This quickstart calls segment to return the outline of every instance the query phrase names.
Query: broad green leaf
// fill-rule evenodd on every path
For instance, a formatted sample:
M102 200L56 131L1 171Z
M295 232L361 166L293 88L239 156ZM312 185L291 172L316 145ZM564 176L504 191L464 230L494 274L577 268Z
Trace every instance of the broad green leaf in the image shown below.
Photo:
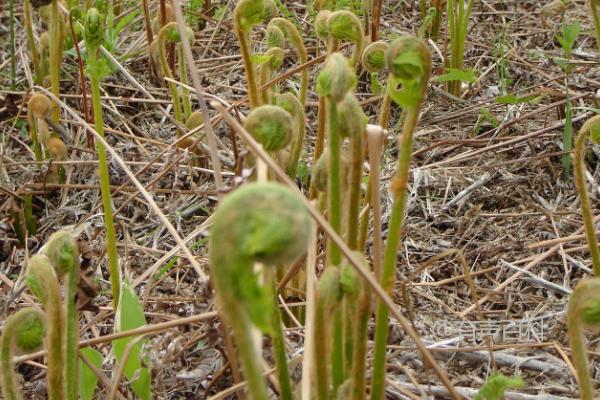
M101 58L94 63L88 63L85 68L85 73L90 76L97 76L99 80L110 74L110 69L105 59Z
M80 361L79 366L79 396L80 400L92 400L97 386L98 378L94 372L84 363ZM80 350L82 355L96 368L100 369L102 365L102 354L96 350L88 347Z
M570 55L581 29L580 25L577 21L572 24L567 24L563 25L562 30L562 35L557 35L556 39L560 44L565 54Z
M252 63L257 65L261 65L265 64L270 61L272 56L265 54L253 54L251 57L251 61Z
M112 36L117 37L124 28L132 23L133 20L141 13L141 9L133 9L133 10L122 17L116 25L112 31Z
M514 377L507 377L499 373L495 373L490 376L481 389L480 389L475 397L475 400L500 400L504 397L504 392L511 387L516 388L520 388L524 386L524 382L522 378L518 376Z
M246 308L252 322L265 334L272 334L270 323L271 300L265 287L259 284L257 274L251 270L245 269L240 274L237 279L240 295L240 299L245 303L242 305Z
M452 68L447 68L445 73L441 75L434 78L435 82L460 81L472 83L476 82L475 70L471 68L464 70Z
M387 89L390 96L394 102L402 107L416 107L419 101L420 95L417 81L403 81L403 85L402 89L398 90L397 88L401 81L395 81L391 80L388 85Z
M122 286L119 303L116 315L115 332L120 332L137 328L146 325L143 308L134 290L128 281L125 281ZM146 341L142 340L133 347L129 354L124 370L125 377L132 382L132 389L139 398L143 400L151 400L151 393L150 376L147 368L143 368L141 354L142 346ZM132 339L131 337L118 339L113 341L113 348L115 356L118 362L121 362L126 347Z

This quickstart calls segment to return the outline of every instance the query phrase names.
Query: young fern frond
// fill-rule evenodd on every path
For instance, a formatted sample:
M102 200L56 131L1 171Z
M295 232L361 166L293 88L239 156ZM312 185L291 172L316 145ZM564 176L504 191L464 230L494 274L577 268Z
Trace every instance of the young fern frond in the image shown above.
M52 103L48 97L40 93L35 93L30 99L28 103L28 120L30 136L32 143L36 161L41 161L43 158L41 143L45 141L40 136L44 135L49 132L45 121L45 117L49 116L52 110Z
M104 137L103 115L100 91L100 82L103 76L105 66L98 57L98 50L104 41L104 27L103 18L96 8L88 8L84 26L84 38L88 55L88 65L86 69L91 81L94 122L96 131L100 136ZM113 215L108 162L104 145L99 141L95 141L99 164L100 178L100 187L104 212L106 232L106 243L108 263L113 301L113 307L116 311L121 289L121 280L116 243L116 234Z
M595 228L592 211L588 194L585 176L585 159L587 155L587 147L586 145L588 138L595 144L600 144L600 114L588 120L581 128L576 140L573 159L574 167L575 182L580 198L582 215L584 224L585 232L592 261L593 270L596 277L600 277L600 251L596 237Z
M389 46L386 42L382 41L377 41L379 42L374 42L365 47L361 58L362 64L366 70L372 73L377 73L384 69L386 65L385 56L387 50Z
M331 316L338 307L341 300L342 294L340 270L338 267L328 267L323 273L319 279L315 294L315 327L314 331L315 339L314 341L315 345L314 357L315 371L314 381L316 386L316 396L317 400L327 400L331 399L329 387L330 381L329 377L331 373L328 368L330 356L332 349L331 333L333 329Z
M348 197L347 216L346 220L347 226L346 237L346 241L351 249L358 250L358 236L360 201L360 187L362 175L362 171L364 148L363 140L368 119L362 110L355 95L350 91L339 104L338 108L339 120L339 127L341 135L349 137L350 141L350 166L347 199Z
M65 284L66 288L65 299L66 308L65 327L65 360L64 371L66 382L66 399L71 400L76 400L78 397L78 369L79 359L78 355L79 329L79 314L77 308L77 285L79 281L80 271L80 257L78 244L76 238L70 233L64 230L53 233L49 238L44 248L44 253L49 260L59 277L66 276Z
M394 100L403 107L405 115L402 132L398 140L399 151L397 168L393 179L390 185L390 190L394 196L388 231L388 238L385 249L380 283L388 293L392 292L395 280L396 255L402 232L405 207L406 188L408 184L410 163L411 159L413 134L418 122L420 105L424 99L431 72L431 54L426 44L420 39L410 36L404 36L392 42L386 54L386 62L389 70L395 81L387 89ZM371 400L380 400L384 398L385 388L386 360L386 349L388 333L388 310L380 301L377 308ZM403 85L401 91L397 88L399 84Z
M341 234L341 171L340 167L341 149L341 140L338 123L338 103L342 101L346 95L356 84L356 77L346 58L340 53L333 53L328 59L326 64L317 79L317 93L326 99L327 105L327 114L329 118L328 133L328 178L328 203L329 221L335 231ZM328 242L328 265L340 265L341 255L339 249L330 238Z
M308 59L307 53L302 36L294 24L285 18L275 18L270 21L269 25L275 25L282 31L292 45L296 52L299 64L305 64ZM309 79L308 69L304 68L301 73L301 83L299 97L300 101L304 108L306 103Z
M249 34L254 26L272 18L277 13L277 8L273 0L240 0L237 4L234 10L234 28L239 44L246 74L248 90L248 96L250 104L250 108L257 108L260 104L259 91L251 55Z
M350 64L355 69L361 59L364 43L364 30L360 19L352 12L344 10L332 12L327 21L329 35L338 41L342 40L352 42L355 46L353 54L350 60Z
M288 265L300 257L306 250L312 231L312 223L305 207L295 193L280 184L267 182L247 184L229 195L222 201L215 214L209 244L209 258L211 266L211 275L220 303L230 322L238 345L244 373L252 400L264 400L268 398L265 381L262 375L261 355L254 343L251 333L251 327L255 325L265 332L272 333L270 313L276 312L268 295L269 291L260 285L253 267L256 262L262 263L268 268L278 265Z
M62 16L59 10L58 0L52 0L50 7L51 11L50 22L50 34L49 55L50 71L51 91L58 99L60 96L60 70L62 62L62 31L61 26L63 22L62 20ZM60 110L57 106L53 111L52 117L55 122L58 122L60 118Z
M181 41L176 22L171 22L162 27L157 38L157 43L160 66L162 73L167 77L171 79L175 79L167 59L166 45L166 41L177 43ZM176 120L182 123L184 122L184 116L181 103L178 89L176 84L172 82L168 82L168 86L171 93L172 100ZM186 28L188 36L187 40L193 40L193 32L190 28ZM180 60L180 64L184 61Z
M47 366L48 396L49 400L61 400L65 398L63 371L64 361L63 338L63 323L64 319L58 279L49 259L44 255L34 255L28 260L26 281L29 289L38 299L42 304L45 311L47 323L47 340L48 362Z
M261 100L263 104L271 104L271 88L262 88L271 78L272 72L280 68L283 63L284 59L284 51L279 47L272 47L267 50L265 55L269 58L265 63L261 64L259 73L260 93Z
M305 120L305 115L304 108L299 99L290 92L287 92L276 96L275 101L276 104L281 107L291 115L294 121L294 134L291 143L290 153L285 163L285 169L290 177L295 178L298 163L303 146L306 127Z
M580 400L593 400L594 394L590 369L585 348L585 344L584 329L592 330L596 332L600 330L600 278L595 277L584 279L580 281L570 296L568 305L567 316L567 325L568 329L570 346L572 351L573 364L576 370L580 391Z
M28 44L30 52L31 60L33 66L36 84L42 84L44 76L43 77L40 62L38 55L38 46L36 46L33 31L33 26L31 5L30 0L24 0L23 5L23 15L24 23L26 30Z
M16 352L28 353L35 351L42 346L46 332L46 322L44 314L37 309L31 308L26 308L18 311L8 319L2 335L0 351L0 360L2 383L2 393L5 400L21 400L22 396L17 384L17 379L13 367L12 359Z
M290 143L294 134L294 122L291 115L286 110L281 107L273 105L263 105L253 110L248 116L244 124L244 128L260 143L266 151L271 152L277 151L282 149Z

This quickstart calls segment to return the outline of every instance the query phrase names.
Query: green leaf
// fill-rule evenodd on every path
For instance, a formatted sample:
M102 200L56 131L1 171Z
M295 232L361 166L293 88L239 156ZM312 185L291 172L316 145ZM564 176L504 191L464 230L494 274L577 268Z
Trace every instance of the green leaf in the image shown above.
M470 68L464 70L453 68L446 68L446 72L443 74L434 78L435 83L436 82L459 81L463 81L471 83L475 83L477 79L476 78L474 69Z
M115 332L120 332L137 328L146 325L145 317L142 305L130 284L127 280L123 283L116 315ZM151 392L150 377L148 369L142 367L142 356L141 354L142 346L146 341L142 340L133 347L129 354L124 370L124 374L127 379L131 381L132 389L138 397L144 400L151 400ZM113 341L113 348L116 359L121 363L125 349L132 339L131 337L118 339Z
M98 383L98 377L85 363L81 362L79 364L79 396L80 400L92 400ZM100 369L102 365L102 354L97 350L88 347L80 350L81 353L95 368Z
M140 9L132 9L134 10L130 12L123 16L112 30L111 35L116 38L125 27L131 24L134 19L141 13Z
M417 107L420 97L420 95L417 81L403 81L403 86L400 90L397 88L401 81L391 79L387 87L388 93L394 102L402 107Z
M264 333L269 335L273 333L270 323L272 305L268 292L263 285L259 284L257 275L253 270L243 269L237 279L240 297L243 302L251 321Z
M504 397L504 392L511 387L516 388L521 388L524 386L524 382L522 378L518 376L514 377L507 377L499 373L493 373L488 379L481 389L480 389L475 397L475 400L500 400Z
M110 69L105 59L101 58L94 63L88 63L85 69L85 73L90 76L96 76L100 80L106 76L110 75Z
M565 53L568 56L571 52L579 34L581 29L579 22L576 21L572 24L567 24L563 25L562 30L562 36L558 35L556 36L556 40L559 42Z
M567 73L570 73L574 66L573 65L568 63L568 60L561 58L556 57L552 59L561 69Z
M251 57L251 62L254 64L258 65L262 65L267 63L271 60L272 56L265 54L253 54Z

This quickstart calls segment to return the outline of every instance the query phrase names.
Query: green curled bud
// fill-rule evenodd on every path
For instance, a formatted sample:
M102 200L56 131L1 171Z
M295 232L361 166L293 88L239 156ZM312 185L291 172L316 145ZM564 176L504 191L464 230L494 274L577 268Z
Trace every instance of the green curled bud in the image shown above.
M293 94L289 92L287 92L280 94L276 95L275 100L276 105L282 108L286 111L294 118L301 114L303 108L297 97Z
M269 152L281 150L289 143L293 135L293 128L294 124L291 115L281 107L273 105L263 105L253 110L247 118L244 124L245 129L260 143L262 144L264 149Z
M46 322L45 315L39 310L32 308L25 308L17 312L9 318L5 331L5 335L13 336L7 340L12 340L17 350L26 353L32 352L37 350L42 346L46 330Z
M42 119L46 117L52 110L52 103L48 97L42 93L36 93L31 96L28 102L28 112L36 118Z
M203 113L202 113L198 111L193 111L189 116L186 122L186 127L190 130L192 130L196 128L204 123L204 118Z
M27 269L26 283L29 289L42 304L46 305L49 299L48 300L49 291L54 290L58 291L57 277L55 271L52 267L51 263L47 256L39 254L31 257L28 262Z
M269 48L266 54L269 58L268 62L269 66L272 70L275 70L281 67L283 63L285 55L283 50L279 47L272 47L270 48Z
M41 53L43 54L49 48L50 40L49 35L47 31L46 31L42 33L39 38L40 52Z
M237 4L234 10L234 19L239 28L244 32L247 33L256 25L260 24L267 20L271 19L277 12L277 7L272 0L240 0Z
M590 139L594 144L600 144L600 114L587 120L581 128L580 131L583 132L589 131Z
M311 179L314 181L314 186L318 192L327 192L328 170L328 152L324 151L314 165Z
M341 265L340 271L340 283L342 291L344 296L348 296L350 298L357 298L360 293L362 286L362 281L356 270L349 264L346 262ZM363 260L363 255L359 252L353 252L359 259Z
M331 17L332 12L328 10L321 10L317 15L314 22L314 25L317 37L323 40L327 40L329 33L329 27L328 22L330 15Z
M18 311L8 318L1 337L0 354L0 376L1 380L0 385L4 399L23 399L18 387L18 380L15 373L12 359L15 354L22 353L30 353L39 349L43 343L46 335L46 319L44 313L34 308L25 308Z
M332 12L327 21L328 31L335 39L349 41L355 43L363 42L364 32L361 21L359 19L354 13L346 10L339 10L339 11Z
M315 187L317 191L322 192L327 192L328 180L328 170L329 154L327 149L325 149L319 158L314 164L311 178L314 182ZM340 167L342 179L346 179L349 171L349 162L345 154L342 154L341 159Z
M94 49L100 47L104 41L104 30L101 13L95 8L89 8L86 15L84 26L84 38L87 48Z
M267 25L266 36L267 44L268 48L276 47L283 48L285 45L285 36L282 30L277 26L271 22Z
M390 72L395 78L403 80L420 80L424 77L428 79L431 69L431 54L427 45L422 40L412 36L407 35L394 40L389 47L386 54L386 60L387 66Z
M310 239L312 228L312 222L306 208L296 193L281 184L267 182L247 184L227 196L220 204L215 214L211 237L210 250L211 261L217 253L223 253L229 244L230 248L229 253L235 252L238 259L261 262L267 265L287 265L298 259L306 250Z
M319 307L323 307L324 313L330 313L341 300L342 296L341 273L339 268L334 266L328 266L319 279L316 292L317 301L319 302Z
M362 56L362 63L366 70L370 72L378 72L385 68L386 64L386 52L389 46L386 42L381 41L377 41L370 44L364 49Z
M324 68L318 76L316 88L317 93L322 96L328 97L336 103L341 101L345 96L356 84L356 75L346 59L341 53L337 52L330 55Z
M342 101L338 104L339 126L339 131L343 137L356 137L359 135L363 135L367 126L368 118L364 113L356 97L352 92L348 92Z
M54 233L50 236L44 248L44 253L48 258L55 269L58 276L61 276L79 267L79 252L77 240L70 232L63 230Z
M170 22L164 26L161 30L164 29L165 31L164 36L165 34L165 39L171 42L178 43L182 42L180 33L178 28L178 24L175 22ZM194 38L194 33L192 29L186 26L185 29L187 39L190 44L194 43L195 36Z

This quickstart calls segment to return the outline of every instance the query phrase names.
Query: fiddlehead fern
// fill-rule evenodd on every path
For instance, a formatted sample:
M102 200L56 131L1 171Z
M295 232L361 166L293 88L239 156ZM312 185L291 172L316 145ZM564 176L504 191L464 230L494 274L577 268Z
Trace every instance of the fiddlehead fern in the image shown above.
M60 96L60 71L62 60L62 30L61 26L63 22L62 20L62 16L59 10L58 0L52 0L51 4L50 29L49 59L50 69L51 92L58 98ZM53 111L52 119L56 122L58 122L60 118L60 110L57 106Z
M171 22L162 27L157 37L157 43L160 67L163 74L170 79L174 79L174 76L167 59L166 45L166 41L177 43L181 41L181 38L178 31L176 22ZM181 103L178 90L176 84L172 82L168 82L168 86L171 94L175 116L175 119L180 122L184 122ZM187 27L188 40L193 40L193 31Z
M321 10L316 16L314 22L314 26L317 37L322 40L326 41L329 36L329 29L328 20L332 13L330 10Z
M315 339L315 352L314 352L316 392L316 398L319 400L328 400L332 398L329 393L329 378L330 372L328 369L328 356L331 352L332 342L329 338L331 338L332 326L333 321L331 317L341 300L342 294L340 271L338 267L329 267L323 273L319 280L315 296L315 327L314 331Z
M382 70L386 67L386 62L385 58L386 52L389 46L386 42L380 41L371 43L367 46L365 48L362 54L361 60L363 65L367 71L374 73L380 72Z
M384 252L384 258L382 268L381 285L390 294L395 280L396 254L402 231L405 204L406 190L408 184L412 142L413 134L418 121L420 105L424 99L427 86L431 72L431 56L427 45L421 40L411 36L404 36L392 42L386 54L386 62L389 70L394 79L387 85L391 98L404 108L404 121L401 135L398 141L399 152L397 169L390 185L390 190L394 196L388 232L388 238ZM384 398L386 365L385 358L388 333L388 312L386 307L380 302L377 307L375 341L371 399L379 400ZM403 85L401 91L397 88L399 84Z
M354 94L349 92L342 101L338 105L340 135L349 137L351 147L350 151L351 155L350 174L348 188L348 207L346 241L351 249L355 250L358 249L358 229L360 202L360 186L362 174L363 156L364 150L363 139L368 120Z
M270 79L273 71L281 67L283 63L284 59L284 51L279 47L270 47L265 55L268 59L260 66L259 79L261 89L260 92L261 96L261 100L263 104L269 104L271 101L271 88L262 88Z
M104 39L104 32L103 19L98 10L94 8L89 8L86 15L84 29L84 36L88 57L88 65L86 69L91 81L94 122L96 131L100 136L104 137L103 114L100 91L100 82L107 66L98 57L98 50ZM106 244L108 263L113 301L115 311L118 304L121 286L121 280L116 243L116 233L114 223L108 164L105 146L99 141L95 141L99 164L100 178L100 185L105 222L106 234Z
M344 10L340 10L332 13L329 17L327 21L329 35L339 41L342 40L353 42L355 47L350 63L352 67L356 67L361 59L364 40L364 30L360 19L352 12Z
M275 101L277 105L281 107L291 115L294 120L294 134L291 143L290 155L286 161L286 171L290 177L295 178L298 163L303 146L306 126L305 125L305 115L304 108L299 99L291 93L287 92L276 97Z
M31 6L30 0L24 0L23 5L23 14L24 24L26 29L27 39L31 57L31 60L35 74L35 80L36 84L42 84L44 76L43 77L40 62L38 56L38 49L35 42L33 31L33 26Z
M58 279L48 257L44 255L35 255L29 259L27 269L27 285L29 289L38 299L42 304L46 313L47 325L47 339L48 361L47 375L48 385L48 397L52 400L62 400L64 396L63 365L64 356L63 351L63 314Z
M308 59L307 53L302 36L294 24L285 18L275 18L270 21L269 25L277 26L285 35L292 45L296 52L299 64L305 64ZM308 69L304 68L301 73L301 82L299 99L304 108L306 102L309 78L308 73Z
M376 93L380 93L381 87L378 80L379 76L379 72L385 68L385 56L388 46L387 42L377 41L366 46L363 52L361 61L366 70L370 72L371 76L371 83L372 91ZM389 114L389 110L391 103L389 96L384 96L381 108L380 117L386 113Z
M244 128L261 144L265 150L271 152L283 149L292 140L294 128L294 123L290 114L281 107L273 105L263 105L253 110L248 116L244 124Z
M252 62L249 41L249 34L253 27L273 17L277 13L277 8L272 0L240 0L237 4L234 10L234 29L239 42L247 80L248 88L248 95L251 108L259 107L260 103L259 95L253 63Z
M42 344L44 339L46 328L46 323L44 315L41 311L33 308L27 308L18 311L9 318L3 332L1 344L0 355L1 360L2 392L5 400L18 400L23 399L17 385L16 378L12 363L12 357L17 351L26 353L36 351Z
M341 172L340 168L341 148L341 140L339 130L337 104L343 100L348 92L353 88L356 82L356 77L347 60L339 53L333 53L328 59L326 65L317 78L317 93L325 98L327 102L327 114L329 118L328 135L329 153L328 176L328 198L329 202L328 207L330 223L337 233L341 233ZM341 256L338 247L329 238L328 245L329 264L338 265L341 260Z
M285 35L283 31L277 26L271 23L268 23L266 31L266 39L268 48L276 47L283 48L285 45Z
M587 153L587 148L586 143L588 138L595 144L600 143L600 114L590 119L581 127L576 140L573 159L574 163L574 171L576 187L579 193L582 214L586 236L590 253L592 260L593 269L595 277L600 277L600 251L596 237L595 228L589 197L587 192L585 174L585 160Z
M573 364L577 373L581 400L592 400L594 396L591 374L584 343L585 339L583 331L586 329L596 331L600 330L600 278L595 277L584 279L579 282L569 299L567 315L567 324L569 336L569 340L572 352Z
M78 352L79 330L79 315L76 304L77 297L77 283L79 282L80 266L80 260L79 249L76 238L70 233L66 231L58 231L51 235L44 248L44 253L50 261L58 276L66 276L65 284L66 288L65 300L66 308L65 337L65 362L66 398L70 400L75 400L78 396Z
M311 236L311 220L303 204L296 194L281 185L269 182L248 184L227 196L221 203L215 214L209 245L209 258L211 266L211 275L221 304L230 322L238 344L244 372L252 399L257 400L267 400L266 384L261 372L260 354L253 341L250 331L253 324L266 331L270 330L268 312L275 312L267 290L258 283L258 278L253 270L254 263L259 262L269 266L290 264L302 255L305 251Z
M40 132L42 131L47 132L47 127L45 119L52 112L52 103L45 94L37 93L30 98L28 105L28 124L36 161L42 161L42 154Z

